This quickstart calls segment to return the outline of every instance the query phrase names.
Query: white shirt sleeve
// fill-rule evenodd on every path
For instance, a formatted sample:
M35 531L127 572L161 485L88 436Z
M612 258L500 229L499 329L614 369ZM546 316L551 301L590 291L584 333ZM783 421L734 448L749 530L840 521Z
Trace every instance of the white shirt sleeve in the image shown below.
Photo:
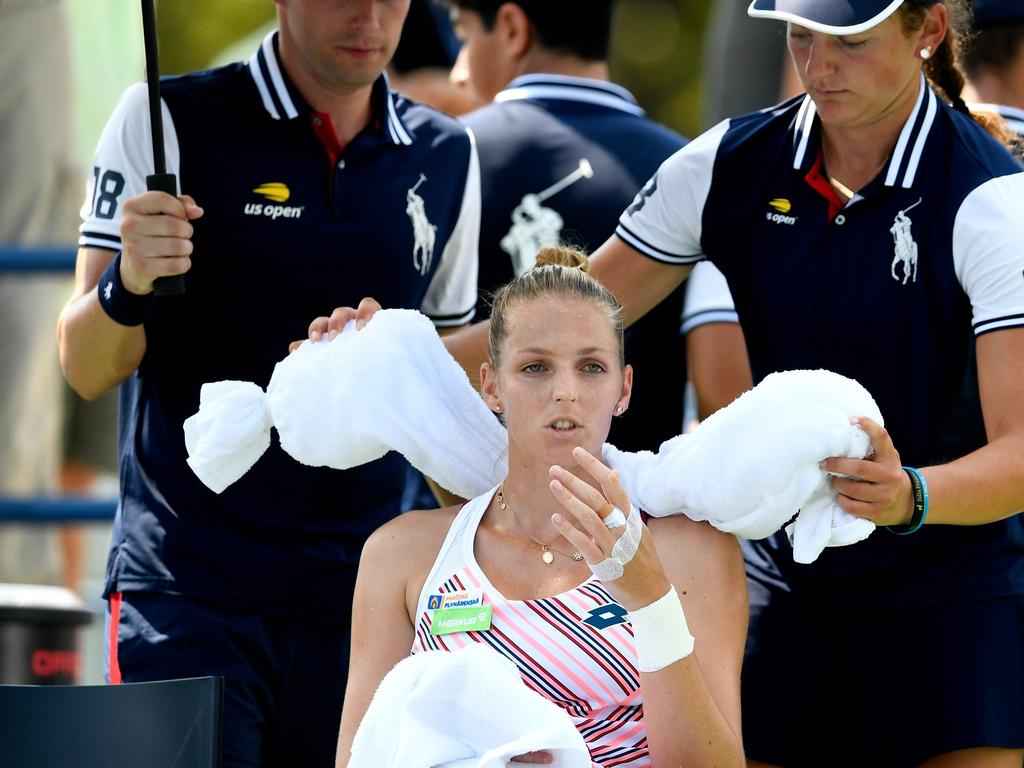
M445 246L439 267L435 273L421 306L421 311L431 319L437 327L454 327L466 324L472 320L477 300L478 278L478 254L481 208L480 172L475 140L472 131L466 129L470 142L470 156L460 213L452 233Z
M964 200L957 212L953 230L953 255L956 274L972 304L974 333L978 335L999 329L1024 326L1024 172L989 180L972 191Z
M689 264L703 259L701 240L702 215L711 185L713 167L719 146L730 124L727 119L688 144L667 159L639 193L620 218L615 234L633 248L655 260L670 264Z
M154 165L146 83L137 83L126 90L103 130L97 148L84 202L80 212L83 222L80 228L79 245L119 250L120 246L120 222L122 205L126 201L146 191L146 176L154 173ZM170 173L179 176L180 156L176 133L167 104L162 103L166 169Z
M686 280L685 294L680 331L684 335L695 328L708 323L739 323L733 300L724 276L710 261L703 261L694 268Z

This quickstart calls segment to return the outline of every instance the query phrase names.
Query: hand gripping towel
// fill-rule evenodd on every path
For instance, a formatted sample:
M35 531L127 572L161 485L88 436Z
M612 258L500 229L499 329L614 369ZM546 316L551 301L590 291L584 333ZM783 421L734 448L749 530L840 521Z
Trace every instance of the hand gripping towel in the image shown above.
M645 452L630 454L605 445L605 460L619 472L622 483L636 505L655 517L681 513L747 539L761 539L786 526L797 562L812 563L826 546L847 545L866 538L875 528L873 522L847 514L836 503L829 476L818 464L832 456L863 458L872 450L867 434L849 421L852 416L867 416L882 424L882 417L872 397L858 382L831 372L802 370L773 373L729 405L702 422L693 432L665 441L656 454Z

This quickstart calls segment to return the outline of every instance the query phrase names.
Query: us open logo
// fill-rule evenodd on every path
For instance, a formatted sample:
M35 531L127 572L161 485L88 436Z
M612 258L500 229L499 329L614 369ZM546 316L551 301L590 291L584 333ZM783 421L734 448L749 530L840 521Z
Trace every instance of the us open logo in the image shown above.
M278 204L274 205L262 203L247 203L244 208L244 214L248 216L260 216L269 218L273 220L280 218L297 219L301 217L305 206L287 206ZM290 191L287 185L281 182L270 182L259 185L251 191L275 203L285 203L290 197Z
M784 198L776 198L769 201L768 205L773 211L766 212L766 219L774 223L779 224L792 225L796 223L797 217L787 215L791 209L791 204L789 200Z

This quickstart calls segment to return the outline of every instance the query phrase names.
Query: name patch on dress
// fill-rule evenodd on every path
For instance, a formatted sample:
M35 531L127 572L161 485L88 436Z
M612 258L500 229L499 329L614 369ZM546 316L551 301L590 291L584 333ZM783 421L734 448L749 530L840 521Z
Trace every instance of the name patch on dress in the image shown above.
M427 610L434 610L442 608L453 608L472 607L482 605L483 601L483 590L461 590L463 591L452 592L441 594L432 594L428 596L427 605Z
M459 632L487 631L491 628L492 606L476 606L464 608L440 608L432 611L430 633L435 636Z

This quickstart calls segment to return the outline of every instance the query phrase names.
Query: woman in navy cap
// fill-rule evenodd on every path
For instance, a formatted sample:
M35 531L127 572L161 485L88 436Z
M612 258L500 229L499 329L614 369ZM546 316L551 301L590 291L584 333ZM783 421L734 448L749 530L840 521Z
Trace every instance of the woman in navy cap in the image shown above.
M827 550L811 565L796 564L784 534L744 544L751 612L742 686L744 745L752 766L1020 768L1024 755L1024 497L1024 167L1007 151L1005 122L970 113L962 97L954 0L753 0L749 14L787 21L789 50L806 93L762 112L726 120L668 158L623 214L615 234L594 254L593 271L623 305L627 323L646 312L681 283L694 263L709 258L727 278L742 325L755 382L778 369L827 368L857 379L875 396L886 424L860 419L875 448L867 460L825 460L843 509L881 526L861 544ZM484 360L486 334L475 328L445 337L447 347L469 368Z
M1024 508L1024 172L1005 146L1008 135L1001 120L972 115L961 97L954 4L913 0L753 0L749 14L787 21L789 51L806 93L763 112L724 121L667 160L623 215L616 233L594 256L594 271L635 318L684 278L691 264L707 257L726 275L744 331L755 381L778 369L827 368L857 379L873 393L886 419L885 428L862 418L875 452L864 461L834 458L825 461L844 510L879 523L880 529L858 545L827 550L811 565L796 564L785 535L744 543L752 615L742 680L744 744L752 766L1021 766L1024 749L1024 526L1019 512Z

